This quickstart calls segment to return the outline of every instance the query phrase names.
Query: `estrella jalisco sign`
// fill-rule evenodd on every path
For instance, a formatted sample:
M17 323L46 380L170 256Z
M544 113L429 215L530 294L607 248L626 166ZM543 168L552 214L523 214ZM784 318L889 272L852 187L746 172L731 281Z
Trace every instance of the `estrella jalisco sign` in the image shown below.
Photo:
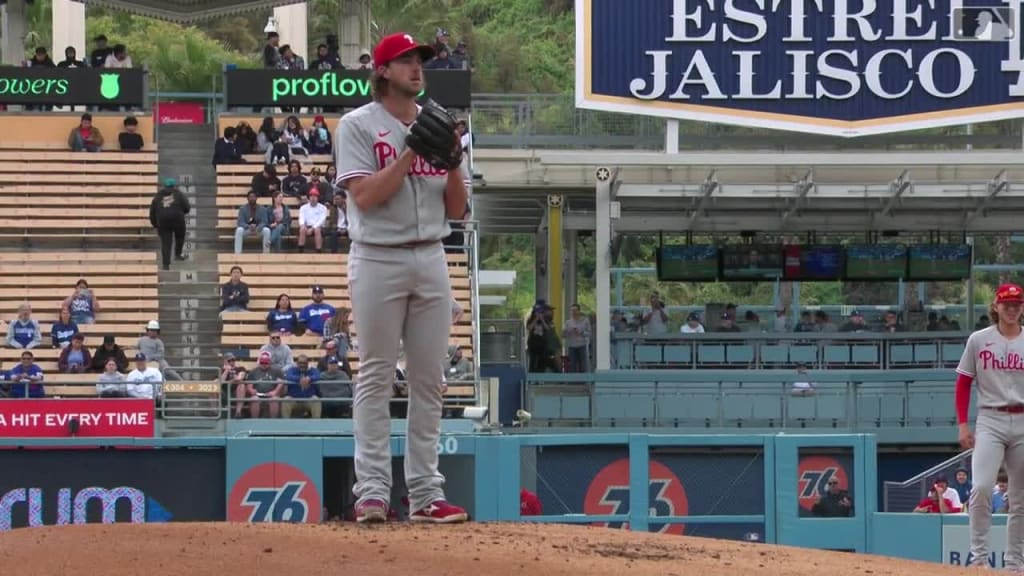
M581 108L843 136L848 137L1024 117L1024 56L1021 41L1024 0L634 0L576 0L576 103Z
M46 68L40 67L26 68L0 65L0 104L11 104L28 105L39 104L62 105L99 105L142 106L144 98L143 69Z
M373 100L369 70L307 70L301 71L279 70L236 69L225 72L226 101L227 107L261 106L332 106L348 108L358 107ZM453 108L470 108L470 72L461 70L425 70L425 93L442 106Z

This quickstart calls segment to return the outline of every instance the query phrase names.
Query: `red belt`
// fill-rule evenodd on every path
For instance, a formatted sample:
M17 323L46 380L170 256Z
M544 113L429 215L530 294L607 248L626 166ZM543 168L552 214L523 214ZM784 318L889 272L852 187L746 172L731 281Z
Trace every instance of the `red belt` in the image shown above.
M987 407L986 408L988 409L1011 414L1017 414L1024 413L1024 405L1011 405L1013 406Z

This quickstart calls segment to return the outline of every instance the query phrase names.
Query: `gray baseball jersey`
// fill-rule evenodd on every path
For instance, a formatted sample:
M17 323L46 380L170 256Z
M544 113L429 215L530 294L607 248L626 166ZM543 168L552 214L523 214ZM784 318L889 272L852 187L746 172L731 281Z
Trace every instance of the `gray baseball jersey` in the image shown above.
M442 239L452 233L446 217L443 197L446 186L447 171L434 168L418 156L397 193L387 201L363 213L348 196L349 237L356 242L383 245L396 245ZM372 102L348 113L339 121L335 137L335 159L339 182L362 176L370 176L394 162L405 149L405 140L409 127L389 113L380 103ZM467 190L472 182L465 161L460 167Z
M1009 341L999 332L996 325L971 333L956 372L975 378L975 385L978 391L978 407L999 407L1013 405L1024 405L1024 336Z

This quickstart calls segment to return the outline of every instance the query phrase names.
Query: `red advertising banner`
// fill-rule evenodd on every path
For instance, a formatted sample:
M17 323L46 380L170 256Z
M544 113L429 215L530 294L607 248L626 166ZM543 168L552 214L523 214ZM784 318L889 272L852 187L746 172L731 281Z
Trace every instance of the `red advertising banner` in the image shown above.
M0 402L0 437L33 437L42 438L71 436L72 420L78 420L76 437L142 437L149 438L154 436L155 408L153 400L139 399L8 399Z
M194 102L158 102L154 108L154 119L159 125L170 124L205 124L205 114L202 104Z

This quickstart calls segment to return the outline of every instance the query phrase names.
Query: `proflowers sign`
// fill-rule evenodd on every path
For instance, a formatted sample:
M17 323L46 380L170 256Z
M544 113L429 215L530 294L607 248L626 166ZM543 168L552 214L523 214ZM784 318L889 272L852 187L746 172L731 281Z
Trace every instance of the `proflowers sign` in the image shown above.
M855 136L1023 117L1024 113L1024 62L1020 34L1023 0L790 0L642 0L643 8L618 0L577 0L576 104L583 108L845 136Z
M143 69L43 68L29 68L0 66L0 104L99 105L142 106L144 98Z
M278 70L236 70L226 71L226 99L228 107L255 106L303 106L322 107L329 106L353 108L372 101L372 90L369 70L298 71ZM443 106L453 108L468 108L470 104L470 75L468 71L456 70L434 71L428 70L424 72L426 86L424 93Z

